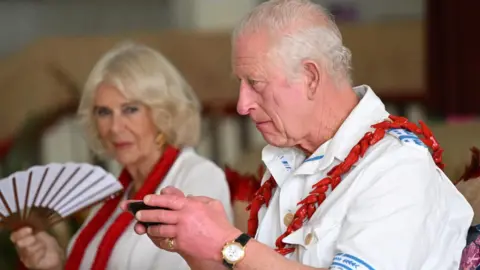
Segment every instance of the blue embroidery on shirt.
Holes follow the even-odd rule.
[[[329,269],[332,270],[354,270],[354,269],[348,266],[338,262],[333,262],[330,267]]]
[[[285,160],[283,155],[279,157],[281,158],[280,159],[285,168],[286,169],[288,170],[286,171],[290,171],[292,168],[288,162],[289,161]]]
[[[347,270],[353,269],[360,270],[366,269],[371,270],[375,270],[374,268],[364,261],[355,256],[349,254],[343,253],[338,253],[334,258],[331,266],[330,269]]]
[[[412,143],[416,144],[420,146],[427,147],[420,139],[417,135],[410,131],[405,129],[389,129],[387,132],[393,136],[397,138],[402,142],[407,143]]]
[[[308,162],[322,159],[324,156],[325,155],[321,155],[313,157],[312,157],[305,160],[304,162]]]

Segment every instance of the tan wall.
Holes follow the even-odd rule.
[[[43,110],[67,101],[70,97],[64,85],[52,76],[52,67],[60,69],[68,75],[80,89],[91,68],[101,55],[119,41],[126,39],[136,40],[162,51],[182,72],[193,86],[204,103],[219,105],[235,102],[237,95],[237,83],[231,78],[230,55],[230,33],[186,32],[171,31],[157,34],[136,34],[113,37],[97,37],[53,38],[39,41],[20,52],[0,61],[0,118],[0,138],[12,132],[28,114]],[[423,70],[424,63],[423,44],[423,24],[415,21],[377,24],[345,25],[341,27],[346,44],[350,47],[353,53],[354,71],[354,79],[357,84],[365,83],[370,85],[381,95],[421,93],[424,89]]]

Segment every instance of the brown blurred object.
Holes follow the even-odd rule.
[[[452,181],[456,182],[464,172],[465,167],[470,161],[470,154],[469,150],[472,145],[480,145],[480,123],[470,123],[427,123],[438,140],[440,145],[444,149],[443,160],[446,165],[444,170],[447,175]]]
[[[6,137],[18,128],[27,115],[69,102],[73,99],[68,90],[73,88],[57,80],[50,70],[53,65],[73,82],[76,88],[80,89],[93,66],[100,56],[117,43],[126,40],[132,40],[145,44],[161,51],[177,66],[194,88],[207,111],[221,112],[227,110],[234,111],[237,94],[237,82],[231,77],[230,54],[230,33],[219,33],[184,31],[168,31],[154,34],[136,34],[108,37],[62,37],[39,40],[23,50],[0,61],[0,99],[4,103],[0,107],[0,138]],[[423,73],[424,66],[423,43],[423,23],[419,21],[410,22],[383,22],[378,24],[340,25],[347,46],[353,51],[354,79],[357,84],[364,83],[371,85],[380,96],[396,100],[422,97],[424,88]]]
[[[471,149],[472,155],[470,164],[466,167],[461,179],[456,185],[457,189],[461,192],[473,208],[474,212],[474,216],[472,224],[480,224],[480,161],[479,150],[475,147]]]

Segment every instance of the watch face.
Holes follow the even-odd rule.
[[[238,261],[244,257],[245,253],[244,249],[243,248],[240,244],[236,243],[231,243],[224,248],[222,252],[224,259],[231,263],[234,263]]]

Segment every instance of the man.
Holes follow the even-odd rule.
[[[255,236],[251,239],[230,224],[220,203],[210,198],[187,196],[175,188],[164,189],[161,195],[146,196],[145,204],[171,209],[141,211],[136,217],[139,221],[164,223],[147,229],[142,225],[136,224],[136,233],[146,233],[158,247],[181,254],[194,269],[225,269],[224,265],[231,269],[358,269],[454,269],[458,267],[468,228],[472,219],[472,209],[441,170],[440,150],[433,137],[426,128],[418,129],[399,117],[388,120],[389,116],[380,100],[368,86],[352,87],[350,81],[350,51],[343,46],[341,36],[337,27],[322,8],[306,0],[267,1],[258,6],[242,22],[233,35],[233,71],[241,82],[237,111],[251,118],[269,145],[263,150],[262,158],[268,170],[262,182],[262,187],[252,204],[248,231]],[[414,133],[424,133],[426,138],[422,140]],[[433,159],[425,144],[433,148]]]

